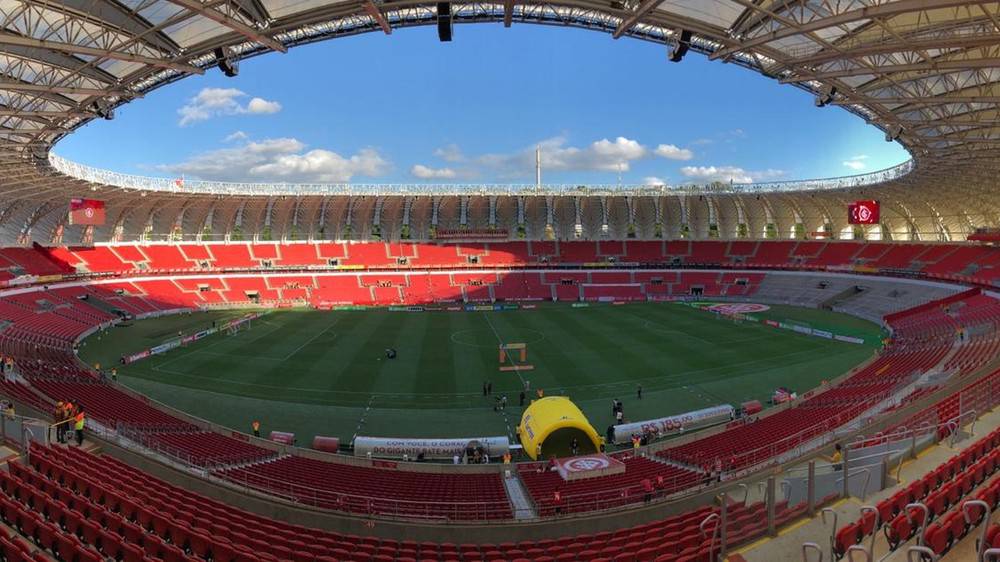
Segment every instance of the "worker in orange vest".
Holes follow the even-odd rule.
[[[254,436],[259,438],[260,436],[260,423],[258,420],[254,420],[251,425],[252,427],[252,432]]]
[[[83,429],[84,431],[86,417],[82,407],[78,406],[78,411],[74,419],[74,427],[76,435],[76,439],[78,446],[82,446],[83,438]]]

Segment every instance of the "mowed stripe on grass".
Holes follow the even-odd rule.
[[[456,436],[496,430],[501,421],[481,392],[483,381],[492,380],[495,394],[508,394],[508,416],[518,418],[517,395],[525,378],[533,388],[571,396],[600,429],[610,421],[610,398],[626,399],[628,418],[643,419],[680,412],[717,403],[766,398],[778,385],[805,391],[869,358],[874,346],[860,346],[801,335],[754,324],[738,325],[698,310],[674,304],[645,303],[621,306],[597,305],[582,309],[562,304],[543,304],[535,310],[492,312],[437,312],[409,313],[380,310],[322,312],[299,310],[273,312],[237,336],[219,335],[119,370],[125,381],[140,379],[136,387],[170,403],[197,408],[191,413],[241,428],[254,417],[287,418],[303,435],[312,433],[350,435],[344,427],[319,431],[319,427],[357,417],[373,395],[374,409],[367,429],[393,435]],[[148,334],[166,331],[153,320],[114,330],[114,338],[89,339],[83,353],[89,362],[108,360],[150,345]],[[842,325],[877,342],[878,328],[838,314],[776,306],[769,314],[805,322],[821,320],[827,325]],[[528,360],[536,369],[519,373],[498,373],[497,337],[507,343],[528,342]],[[244,397],[221,409],[197,390]],[[189,315],[187,325],[209,324],[221,313],[215,312]],[[389,361],[383,354],[387,347],[398,349],[399,358]],[[637,384],[643,384],[645,399],[634,399]],[[254,412],[238,412],[240,404],[253,404]],[[310,416],[292,415],[297,408]]]

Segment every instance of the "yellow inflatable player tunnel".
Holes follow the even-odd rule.
[[[526,454],[534,460],[571,456],[571,441],[576,438],[578,446],[577,455],[594,454],[600,450],[602,439],[577,406],[568,397],[554,396],[533,401],[524,412],[518,429],[520,441]]]

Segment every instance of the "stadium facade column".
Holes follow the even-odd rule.
[[[808,464],[807,473],[807,512],[810,517],[814,516],[816,504],[815,497],[815,460],[811,460]]]
[[[766,504],[767,530],[768,536],[773,537],[777,536],[776,529],[775,519],[776,501],[775,487],[776,481],[775,476],[772,475],[767,478],[766,493]]]

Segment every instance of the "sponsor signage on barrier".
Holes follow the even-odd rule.
[[[390,311],[397,312],[421,312],[425,310],[423,307],[415,306],[391,306],[387,309]]]
[[[510,450],[510,440],[505,436],[446,439],[422,439],[357,436],[354,441],[354,456],[363,456],[401,458],[405,455],[410,458],[415,458],[422,453],[425,458],[444,458],[449,459],[456,455],[463,456],[467,446],[474,441],[484,448],[487,454],[497,459]]]
[[[434,233],[434,238],[447,240],[450,239],[507,239],[509,235],[507,229],[437,229]]]
[[[574,308],[585,308],[590,306],[589,303],[585,303],[575,302],[577,303],[572,303],[571,307]]]
[[[864,339],[851,336],[838,335],[834,335],[833,339],[849,343],[859,344],[863,344],[865,340]]]
[[[465,308],[466,311],[488,311],[499,310],[499,308],[492,305],[467,305]]]
[[[261,317],[268,313],[266,311],[246,314],[242,317],[227,321],[217,328],[209,328],[184,337],[174,339],[140,352],[123,357],[123,363],[128,364],[155,355],[164,353],[172,349],[179,347],[184,344],[196,341],[223,330],[238,326],[250,321]]]
[[[127,356],[123,359],[125,364],[129,364],[142,359],[146,358],[150,356],[150,350],[143,350],[143,351]]]
[[[816,329],[812,329],[812,335],[828,339],[833,339],[833,334],[828,331]]]
[[[681,414],[660,418],[623,424],[613,426],[615,443],[629,442],[634,434],[650,433],[663,435],[729,421],[734,417],[734,409],[731,405],[725,404]]]
[[[185,344],[193,342],[204,338],[217,332],[218,330],[215,328],[210,328],[185,337],[180,341]]]
[[[160,354],[178,347],[182,344],[180,340],[176,340],[161,344],[157,346],[150,348],[150,354],[155,355]]]

